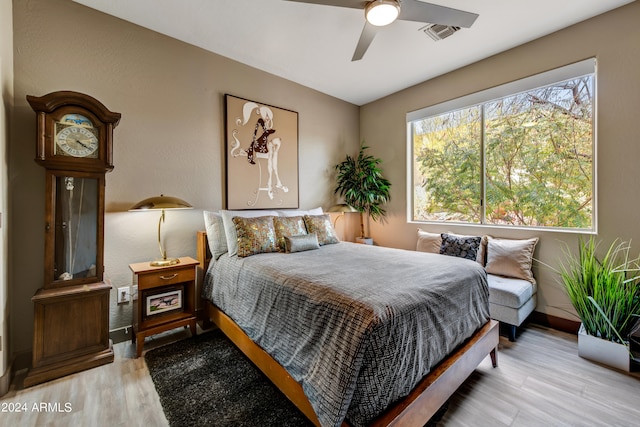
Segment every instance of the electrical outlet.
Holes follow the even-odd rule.
[[[121,287],[117,289],[117,303],[119,304],[128,303],[130,300],[130,290],[128,286],[126,287]]]

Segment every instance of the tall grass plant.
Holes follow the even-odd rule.
[[[593,236],[586,240],[580,238],[578,256],[566,249],[565,260],[557,271],[560,275],[566,291],[588,334],[607,340],[626,344],[629,332],[640,312],[640,257],[630,258],[630,242],[616,240],[611,244],[602,257],[598,257],[597,253],[599,245]]]

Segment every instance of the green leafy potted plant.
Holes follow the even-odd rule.
[[[630,243],[615,240],[600,259],[597,255],[598,244],[592,236],[587,242],[580,238],[578,256],[566,251],[565,260],[558,271],[571,302],[582,322],[581,329],[578,336],[578,348],[580,356],[628,371],[630,369],[628,341],[629,333],[640,313],[640,257],[630,259]]]
[[[337,185],[334,193],[344,197],[345,203],[356,209],[360,214],[360,239],[366,239],[364,229],[364,213],[368,214],[374,222],[385,216],[386,212],[382,206],[390,200],[390,190],[391,184],[383,175],[379,165],[382,160],[364,152],[368,147],[362,143],[357,157],[346,156],[345,160],[335,166],[337,173]]]

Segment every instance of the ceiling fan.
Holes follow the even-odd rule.
[[[469,28],[479,15],[473,13],[416,0],[374,0],[370,1],[356,0],[285,0],[297,2],[349,8],[364,9],[366,21],[351,61],[358,61],[362,58],[373,40],[379,28],[390,24],[397,19],[401,20],[433,24],[450,27],[460,27]]]

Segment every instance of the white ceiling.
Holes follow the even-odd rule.
[[[430,2],[480,14],[472,28],[461,30],[448,38],[435,42],[419,30],[423,25],[415,22],[396,21],[378,33],[362,60],[350,62],[364,23],[364,14],[361,10],[273,0],[73,0],[79,3],[309,87],[357,105],[362,105],[413,85],[469,64],[631,2],[632,0],[435,0]]]

